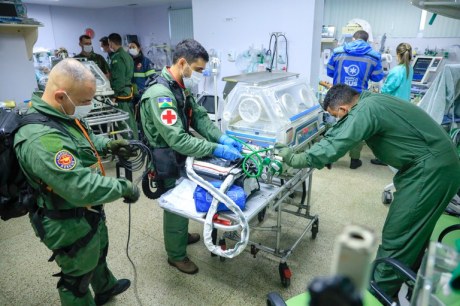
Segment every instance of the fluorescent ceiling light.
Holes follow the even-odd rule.
[[[426,10],[422,10],[420,22],[419,29],[419,31],[423,31],[425,27],[426,19],[427,15],[427,11]]]

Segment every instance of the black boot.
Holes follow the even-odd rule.
[[[126,279],[120,279],[114,287],[102,293],[96,294],[94,298],[96,306],[97,305],[103,305],[109,301],[112,297],[117,295],[125,291],[129,288],[131,283],[130,280]]]
[[[386,166],[388,165],[384,163],[383,162],[376,158],[375,159],[371,159],[371,160],[370,162],[375,165],[379,165]]]
[[[350,166],[351,169],[356,169],[360,167],[361,165],[362,167],[362,161],[359,159],[351,159]]]

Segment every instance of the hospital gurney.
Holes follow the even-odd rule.
[[[292,175],[272,180],[271,184],[260,183],[260,189],[248,198],[245,211],[241,211],[231,199],[223,193],[233,182],[237,178],[242,175],[242,169],[237,167],[233,168],[222,184],[219,191],[208,182],[197,175],[193,168],[193,158],[188,156],[186,164],[187,175],[190,180],[184,179],[173,189],[164,194],[159,200],[159,204],[163,209],[204,224],[203,236],[205,244],[212,253],[220,256],[221,260],[234,257],[241,253],[249,243],[251,254],[255,257],[259,250],[266,252],[280,258],[279,272],[282,285],[287,288],[290,284],[291,272],[287,264],[287,260],[307,232],[311,231],[313,240],[317,237],[319,222],[319,216],[310,214],[310,195],[313,169],[296,170]],[[282,233],[282,212],[295,215],[309,220],[297,240],[289,247],[285,249],[280,248]],[[214,197],[211,207],[207,214],[196,212],[193,197],[194,186],[193,181],[208,190]],[[268,246],[249,240],[251,230],[270,231],[276,233],[275,246]],[[248,225],[255,217],[259,223],[263,221],[267,209],[273,209],[276,213],[276,225],[268,227]],[[221,212],[217,218],[215,214],[218,201],[225,203],[232,212]],[[300,203],[296,204],[290,196],[301,188],[302,192]],[[227,249],[225,239],[238,241],[233,249]],[[216,229],[224,232],[218,246],[216,245],[217,237]],[[296,206],[296,211],[285,208],[286,204]],[[173,205],[180,202],[180,206]]]

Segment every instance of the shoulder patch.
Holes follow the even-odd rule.
[[[162,123],[169,126],[175,124],[177,120],[177,113],[172,109],[167,109],[163,111],[160,116]]]
[[[157,97],[158,106],[160,109],[165,108],[172,108],[173,106],[172,98],[168,97],[159,97],[158,99]]]
[[[61,150],[56,153],[55,158],[54,157],[55,164],[59,169],[68,170],[72,170],[76,165],[76,160],[75,158],[69,151],[65,150]]]

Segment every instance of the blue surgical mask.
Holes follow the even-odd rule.
[[[74,113],[75,114],[67,114],[61,104],[62,111],[71,118],[76,119],[80,119],[87,116],[88,114],[92,109],[92,103],[88,105],[81,105],[79,106],[75,105],[75,104],[66,92],[64,92],[71,103],[74,107],[75,108]]]

